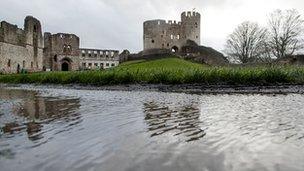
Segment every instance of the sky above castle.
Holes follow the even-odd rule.
[[[0,21],[4,20],[23,28],[23,21],[26,15],[31,15],[40,20],[43,26],[43,31],[46,32],[56,33],[61,32],[77,34],[81,40],[81,47],[108,49],[128,49],[133,52],[141,51],[143,47],[143,21],[153,19],[180,20],[180,16],[181,12],[195,9],[202,14],[201,37],[202,44],[206,46],[210,46],[218,50],[223,50],[227,36],[232,32],[237,25],[246,20],[257,22],[262,25],[267,25],[267,16],[276,9],[296,9],[304,16],[304,0],[218,0],[117,0],[22,0],[0,0]]]

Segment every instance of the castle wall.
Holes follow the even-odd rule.
[[[80,42],[79,37],[73,34],[60,33],[56,34],[46,33],[42,36],[42,29],[40,21],[30,16],[27,16],[24,21],[24,29],[21,29],[16,26],[4,21],[0,22],[0,73],[14,73],[19,72],[24,69],[30,72],[34,72],[46,70],[59,71],[66,70],[73,71],[89,68],[94,69],[94,67],[107,68],[113,67],[119,65],[119,51],[113,50],[83,49],[79,49]],[[82,50],[85,53],[81,53]]]
[[[185,44],[188,39],[192,40],[199,44],[200,44],[200,14],[195,12],[185,12],[181,14],[181,22],[173,21],[169,20],[167,23],[165,20],[151,20],[144,22],[144,34],[143,38],[144,46],[144,50],[153,49],[171,49],[178,50]]]
[[[38,20],[32,17],[27,17],[25,20],[25,29],[23,30],[19,28],[15,25],[10,24],[4,21],[1,22],[0,29],[0,72],[7,73],[15,73],[24,69],[32,72],[41,71],[43,67],[43,44],[42,33],[40,23]],[[35,30],[30,30],[33,29],[35,28]]]

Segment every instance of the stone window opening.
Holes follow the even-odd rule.
[[[111,56],[113,59],[114,55],[114,52],[112,50],[111,52]]]
[[[106,63],[107,68],[109,65],[109,63]]]
[[[161,38],[163,38],[163,35],[161,35]]]
[[[158,25],[160,25],[160,21],[158,21]]]
[[[8,59],[8,61],[7,66],[10,67],[11,67],[11,59]]]
[[[106,57],[109,57],[109,53],[110,52],[106,51]]]
[[[198,36],[195,37],[198,38]]]
[[[60,38],[63,39],[64,37],[64,35],[62,34],[60,34]]]
[[[169,45],[171,44],[167,43],[167,47],[171,46]]]
[[[63,53],[66,53],[67,51],[67,45],[65,43],[63,46]]]
[[[54,58],[54,62],[57,62],[57,55],[55,55]]]
[[[86,66],[86,63],[84,63],[86,62],[82,63],[82,65],[85,69]]]
[[[35,24],[33,27],[33,32],[36,33],[37,33],[37,26]]]
[[[31,63],[31,68],[33,68],[33,64],[34,65],[32,61]]]
[[[174,39],[174,35],[171,34],[171,39]]]
[[[110,65],[113,67],[116,65],[113,63]]]
[[[180,39],[180,35],[177,35],[177,39]]]
[[[24,69],[26,64],[25,60],[23,60],[22,66]]]
[[[94,53],[94,57],[97,57],[98,54],[97,51],[92,52]]]
[[[67,47],[68,52],[71,53],[72,49],[72,47],[73,46],[69,45]]]
[[[150,42],[155,43],[155,41],[153,40]]]

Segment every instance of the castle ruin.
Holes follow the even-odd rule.
[[[191,40],[200,45],[200,27],[201,17],[198,12],[183,12],[181,15],[181,22],[173,21],[169,20],[168,22],[164,20],[151,20],[144,22],[144,32],[143,38],[144,46],[144,50],[157,49],[168,49],[174,52],[178,52],[182,46],[186,44],[187,40]]]
[[[41,26],[40,22],[36,19],[29,16],[25,18],[24,25],[24,29],[21,29],[16,26],[11,24],[4,21],[0,22],[0,66],[1,72],[9,73],[13,73],[22,68],[26,68],[33,72],[42,70],[44,57],[43,52],[43,39]]]
[[[0,73],[17,73],[25,70],[29,72],[48,71],[71,71],[91,69],[103,69],[117,66],[119,63],[119,51],[115,50],[88,49],[80,48],[80,38],[73,34],[62,33],[52,34],[47,32],[42,35],[42,28],[39,20],[31,16],[25,17],[24,26],[24,30],[3,20],[0,24]]]

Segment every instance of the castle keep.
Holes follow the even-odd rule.
[[[100,69],[113,67],[119,65],[119,51],[115,50],[87,49],[80,48],[80,41],[79,37],[73,34],[60,33],[56,34],[52,34],[47,32],[42,35],[42,29],[39,21],[33,17],[29,16],[25,18],[24,25],[24,29],[20,29],[15,25],[2,21],[0,24],[0,73],[14,73],[21,72],[21,70],[26,70],[30,72],[47,71],[71,71],[91,69]]]
[[[191,40],[200,45],[200,21],[201,15],[197,12],[183,12],[181,15],[181,21],[179,22],[170,20],[167,22],[164,20],[151,20],[144,22],[144,34],[143,38],[144,46],[144,50],[155,49],[169,49],[174,52],[178,52],[182,46],[186,44],[187,40]]]

